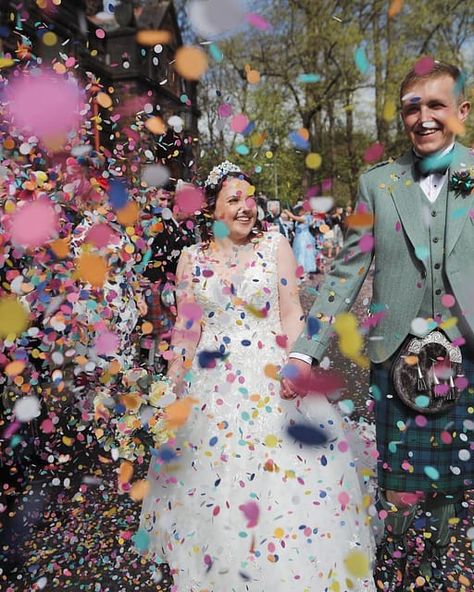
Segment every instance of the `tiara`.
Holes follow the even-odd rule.
[[[223,177],[232,172],[242,173],[241,169],[236,165],[227,160],[226,160],[221,163],[212,169],[204,183],[204,187],[216,186]]]

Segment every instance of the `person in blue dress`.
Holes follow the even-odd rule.
[[[288,210],[284,210],[288,217],[295,222],[295,235],[293,243],[293,249],[298,265],[303,267],[305,276],[309,274],[316,273],[317,269],[316,262],[316,240],[309,229],[314,223],[314,219],[311,213],[303,213],[300,208],[301,213],[297,215]]]

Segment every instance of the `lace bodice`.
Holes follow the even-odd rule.
[[[264,336],[270,332],[281,331],[281,326],[278,296],[277,247],[281,235],[276,232],[267,232],[257,239],[249,257],[237,257],[238,263],[225,269],[217,265],[211,249],[203,249],[202,244],[194,245],[187,250],[192,261],[193,275],[192,281],[194,297],[203,310],[201,343],[215,336],[240,336],[241,340],[247,342],[259,336]]]

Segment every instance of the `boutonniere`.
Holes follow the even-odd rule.
[[[463,170],[453,172],[453,173],[450,179],[450,188],[458,194],[469,195],[473,191],[474,187],[474,175],[472,170],[463,169]]]

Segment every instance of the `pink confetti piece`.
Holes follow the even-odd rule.
[[[267,30],[271,28],[271,26],[269,22],[261,16],[255,13],[246,13],[245,18],[250,25],[260,30]]]
[[[246,115],[242,114],[237,114],[232,118],[231,125],[232,130],[236,132],[237,133],[241,133],[245,130],[249,123],[249,121]]]
[[[418,60],[415,64],[413,68],[415,72],[418,76],[423,76],[430,73],[433,70],[435,62],[431,56],[424,56]]]
[[[191,214],[201,209],[204,203],[204,196],[201,189],[191,186],[187,186],[176,192],[175,199],[175,204],[179,211]]]
[[[369,163],[377,161],[381,159],[384,153],[384,144],[377,142],[367,148],[365,152],[363,157],[365,162]]]
[[[260,513],[258,504],[254,501],[250,501],[246,503],[239,506],[239,510],[241,510],[247,520],[247,528],[251,528],[254,527],[258,524],[259,514]]]
[[[42,200],[29,203],[17,209],[12,216],[10,231],[13,244],[33,248],[38,247],[50,240],[56,235],[58,226],[58,218],[53,206],[49,200]]]
[[[95,352],[99,355],[107,355],[115,353],[117,351],[120,341],[119,336],[113,332],[107,330],[100,333],[96,339],[94,346]]]
[[[95,34],[98,39],[104,39],[106,35],[105,31],[103,29],[99,28],[97,30],[96,28]]]
[[[201,306],[195,303],[184,303],[180,308],[180,312],[182,312],[183,316],[192,321],[197,321],[201,319],[203,315],[203,310]]]
[[[449,294],[444,294],[441,298],[441,304],[447,308],[450,308],[454,306],[456,302],[456,301],[453,295]]]
[[[370,234],[366,234],[360,238],[358,245],[361,253],[370,252],[373,250],[375,242],[374,237]]]

